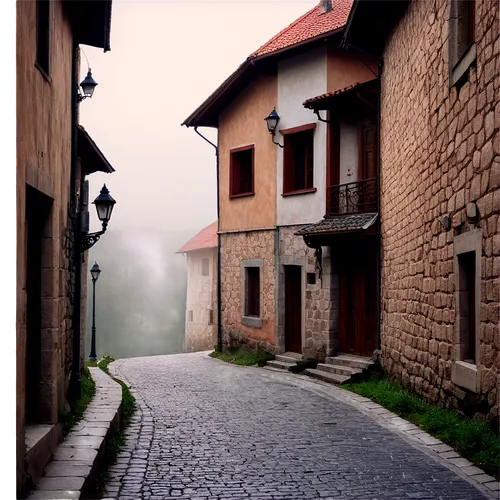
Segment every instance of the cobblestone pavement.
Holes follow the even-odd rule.
[[[325,397],[305,386],[313,382],[301,382],[302,377],[287,378],[261,368],[239,367],[196,353],[120,360],[109,366],[114,374],[131,385],[140,407],[127,433],[127,444],[111,471],[106,496],[123,500],[178,498],[183,499],[324,499],[478,499],[491,498],[428,454],[412,445],[396,433],[380,425],[369,416],[343,401]]]

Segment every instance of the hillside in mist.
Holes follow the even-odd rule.
[[[175,253],[197,230],[171,232],[145,228],[147,229],[107,232],[89,252],[89,270],[96,259],[102,272],[96,284],[96,348],[98,359],[106,354],[118,358],[177,353],[182,352],[185,316],[186,294],[186,257]],[[86,352],[85,359],[89,358],[92,318],[92,283],[89,271],[87,278]]]

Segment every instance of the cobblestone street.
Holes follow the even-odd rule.
[[[324,387],[306,378],[278,373],[259,368],[239,367],[206,357],[206,352],[119,360],[109,366],[113,374],[131,385],[139,407],[128,430],[127,446],[110,472],[107,497],[125,500],[177,498],[182,499],[329,499],[480,499],[489,498],[467,480],[445,466],[428,453],[415,447],[397,433],[381,425],[368,415],[340,399],[323,395],[313,387]]]

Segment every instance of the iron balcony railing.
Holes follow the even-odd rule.
[[[349,213],[359,213],[364,212],[377,211],[377,178],[373,178],[360,181],[344,184],[329,187],[329,201],[326,215],[335,215]]]

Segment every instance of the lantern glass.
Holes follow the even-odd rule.
[[[278,123],[280,118],[275,109],[273,109],[273,111],[265,119],[267,123],[268,131],[272,134],[274,135]]]
[[[93,78],[91,72],[90,68],[85,79],[80,83],[83,93],[85,97],[89,97],[91,98],[94,92],[95,88],[98,84]]]
[[[90,271],[93,281],[97,281],[101,272],[101,271],[96,261],[95,263],[91,269]]]
[[[98,197],[92,202],[96,205],[97,214],[99,219],[103,224],[107,224],[110,220],[113,209],[116,202],[111,196],[105,184],[104,185]]]

